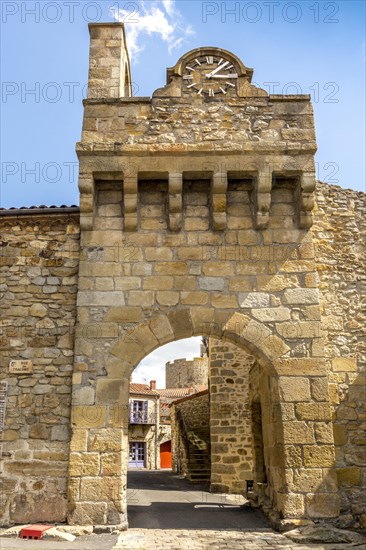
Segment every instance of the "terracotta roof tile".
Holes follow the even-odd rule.
[[[161,397],[172,398],[179,398],[184,397],[203,391],[209,387],[206,385],[194,385],[196,386],[185,388],[179,388],[157,389]]]
[[[208,393],[208,388],[206,388],[206,389],[200,392],[195,393],[172,401],[171,405],[175,405],[185,401],[189,400],[209,394]]]
[[[33,206],[29,206],[13,207],[6,208],[0,207],[0,211],[5,211],[22,210],[26,210],[45,209],[49,209],[68,208],[79,208],[79,206],[77,205],[59,205],[61,206],[53,205],[49,206],[43,205],[38,205],[40,206],[31,205]]]
[[[150,389],[149,385],[136,383],[130,383],[130,393],[135,394],[144,395],[159,396],[159,392],[154,390],[150,390]]]

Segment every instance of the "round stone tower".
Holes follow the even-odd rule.
[[[199,357],[192,360],[181,359],[177,359],[171,362],[167,362],[165,370],[166,374],[166,388],[185,388],[197,385],[201,385],[208,386],[208,357]]]

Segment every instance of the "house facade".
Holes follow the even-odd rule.
[[[156,390],[156,384],[152,380],[149,385],[130,383],[129,411],[129,427],[128,431],[129,445],[129,455],[128,468],[134,468],[159,469],[160,465],[159,433],[160,427],[160,411],[159,394]]]

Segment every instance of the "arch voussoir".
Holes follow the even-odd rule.
[[[175,337],[173,328],[171,325],[167,316],[163,314],[159,314],[151,319],[149,322],[149,326],[161,346],[174,340]]]

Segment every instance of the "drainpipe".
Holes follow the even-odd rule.
[[[159,414],[158,401],[160,397],[159,395],[155,395],[155,446],[154,444],[155,450],[155,468],[157,471],[158,467],[158,436],[159,418]],[[156,380],[150,380],[150,390],[152,391],[156,391]]]
[[[159,396],[156,396],[155,401],[155,467],[156,471],[158,468],[158,436],[159,416],[159,411],[158,404]]]

